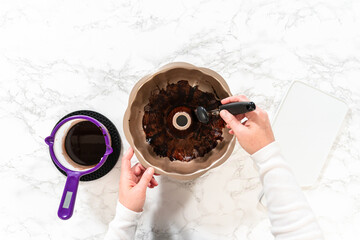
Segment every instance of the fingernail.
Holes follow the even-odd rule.
[[[125,156],[129,155],[132,151],[132,149],[133,148],[129,147],[124,155]]]
[[[146,173],[152,175],[154,174],[154,168],[150,167],[146,169]]]

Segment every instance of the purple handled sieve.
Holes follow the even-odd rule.
[[[51,157],[56,165],[67,174],[67,178],[58,211],[59,218],[66,220],[72,216],[74,208],[79,181],[81,176],[92,173],[101,167],[105,162],[108,156],[112,153],[111,140],[109,132],[103,124],[91,117],[83,115],[76,115],[64,119],[58,123],[52,131],[50,136],[46,137],[45,141],[49,148]],[[104,154],[100,161],[94,166],[84,167],[80,168],[72,166],[66,158],[67,155],[63,146],[63,142],[69,129],[75,124],[82,121],[89,121],[96,125],[102,131],[105,141],[106,149]]]

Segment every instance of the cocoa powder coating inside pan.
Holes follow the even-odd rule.
[[[144,114],[142,122],[147,141],[152,147],[155,153],[161,157],[167,157],[172,161],[178,160],[188,162],[198,157],[202,157],[216,147],[223,139],[223,134],[222,130],[225,126],[224,121],[219,116],[211,115],[207,124],[202,123],[197,120],[194,111],[197,106],[202,106],[208,111],[218,108],[221,104],[219,99],[212,93],[199,90],[197,86],[192,86],[185,80],[181,80],[175,83],[168,84],[165,89],[157,89],[152,92],[148,103],[144,108]]]

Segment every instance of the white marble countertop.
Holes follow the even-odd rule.
[[[93,1],[40,1],[0,1],[0,120],[1,130],[0,191],[0,239],[102,239],[114,214],[120,170],[120,161],[110,173],[97,181],[80,183],[74,215],[70,220],[64,221],[57,218],[57,209],[66,179],[52,164],[44,139],[58,120],[69,112],[81,109],[95,110],[107,116],[117,127],[122,137],[124,150],[128,148],[122,129],[122,119],[131,87],[143,76],[170,62],[183,61],[215,70],[227,80],[234,94],[245,94],[273,116],[292,80],[300,80],[346,101],[350,108],[344,127],[333,146],[316,187],[304,191],[328,239],[357,239],[360,234],[360,83],[360,2],[355,0],[275,1],[118,1],[113,0]],[[247,154],[237,145],[232,157],[224,164],[194,181],[181,182],[164,177],[158,177],[161,186],[148,192],[147,202],[137,230],[136,239],[272,239],[266,212],[258,206],[257,196],[261,189],[258,177]]]

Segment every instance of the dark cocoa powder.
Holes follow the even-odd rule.
[[[74,125],[68,132],[66,136],[64,145],[67,153],[72,160],[76,163],[85,166],[90,166],[99,163],[105,152],[106,148],[105,139],[101,130],[96,125],[89,121],[83,121]]]
[[[222,133],[222,129],[226,126],[221,117],[213,115],[209,116],[209,122],[205,124],[198,121],[194,112],[197,106],[202,106],[208,111],[218,108],[221,104],[220,101],[214,93],[204,92],[198,89],[198,86],[190,86],[187,80],[181,80],[176,83],[168,84],[166,89],[158,89],[153,91],[149,99],[149,103],[144,107],[143,128],[146,135],[146,141],[152,146],[154,151],[158,156],[167,157],[172,161],[177,160],[188,162],[197,157],[202,157],[216,147],[219,142],[223,140]],[[178,130],[173,125],[173,116],[178,112],[187,112],[191,117],[191,124],[187,130]]]

